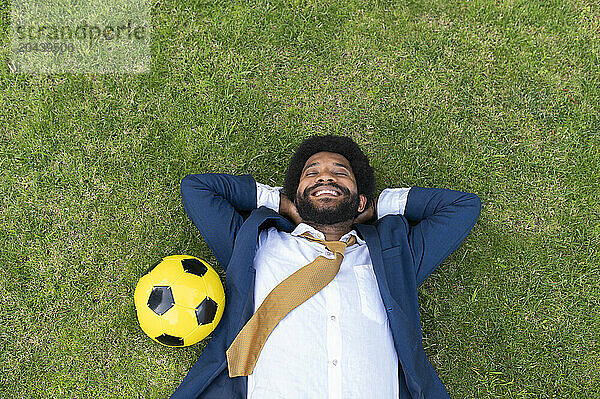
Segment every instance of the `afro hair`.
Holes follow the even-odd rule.
[[[368,158],[351,138],[341,136],[328,135],[324,136],[313,136],[303,141],[297,149],[290,161],[286,174],[283,190],[285,195],[293,202],[295,201],[301,174],[307,160],[313,155],[319,152],[330,152],[339,154],[343,156],[349,161],[357,183],[358,194],[364,195],[367,199],[367,204],[371,203],[373,199],[375,187],[375,180],[373,168],[370,165]]]

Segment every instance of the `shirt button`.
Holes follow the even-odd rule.
[[[337,320],[336,319],[336,316],[333,315],[329,318],[333,321]]]
[[[337,360],[333,360],[332,363],[335,367],[337,364]]]

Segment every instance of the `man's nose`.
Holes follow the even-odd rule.
[[[335,175],[329,171],[322,171],[317,177],[317,182],[334,182],[335,180]]]

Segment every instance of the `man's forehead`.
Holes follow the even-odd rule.
[[[343,155],[336,153],[324,151],[313,154],[306,162],[303,169],[320,164],[325,163],[330,163],[347,168],[351,170],[351,166],[349,162]]]

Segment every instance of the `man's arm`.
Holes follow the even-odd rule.
[[[236,234],[243,222],[243,218],[239,212],[250,211],[257,207],[257,186],[254,178],[250,175],[235,176],[226,174],[208,173],[189,175],[183,178],[181,184],[182,201],[187,215],[198,229],[221,266],[225,269],[229,262],[232,252]]]
[[[481,208],[481,202],[478,195],[447,189],[412,187],[408,193],[404,211],[404,215],[409,222],[417,224],[409,229],[409,243],[413,254],[416,271],[417,286],[421,284],[450,254],[458,248],[475,224],[479,216]]]
[[[257,207],[264,206],[277,212],[283,216],[287,217],[290,220],[296,225],[300,224],[302,220],[295,205],[291,202],[287,196],[283,194],[282,187],[277,186],[273,187],[260,183],[256,183],[257,187]]]
[[[408,193],[411,188],[386,188],[375,198],[368,204],[364,211],[357,216],[354,221],[355,224],[365,224],[372,223],[390,214],[395,215],[403,215]]]

